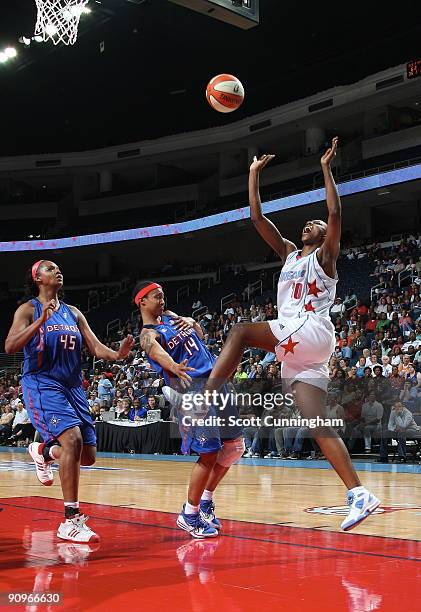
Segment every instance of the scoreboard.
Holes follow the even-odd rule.
[[[259,0],[168,0],[171,2],[185,7],[225,22],[243,29],[249,29],[259,25]]]

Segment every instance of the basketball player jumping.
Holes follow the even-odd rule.
[[[96,542],[100,539],[87,525],[87,517],[80,513],[78,492],[80,471],[80,465],[88,466],[95,463],[96,451],[96,436],[86,396],[82,386],[81,359],[82,337],[91,353],[100,359],[112,361],[125,359],[133,345],[133,338],[129,335],[122,343],[117,353],[101,343],[90,328],[84,315],[76,308],[59,301],[59,291],[63,285],[63,276],[58,266],[51,261],[41,260],[36,262],[28,273],[27,283],[34,298],[21,305],[17,310],[5,344],[6,352],[10,354],[24,350],[24,369],[21,381],[26,409],[33,425],[43,439],[43,443],[32,443],[28,450],[35,464],[38,479],[45,487],[53,484],[52,464],[59,459],[59,471],[63,495],[65,520],[60,525],[57,532],[59,538],[76,542]]]
[[[203,333],[199,325],[191,318],[179,317],[171,311],[164,311],[165,297],[161,285],[151,282],[140,282],[135,289],[134,302],[139,307],[143,323],[140,339],[140,343],[145,352],[152,367],[164,377],[166,384],[172,387],[199,385],[198,389],[202,390],[204,382],[210,375],[215,359],[202,342]],[[230,467],[241,457],[245,449],[240,426],[234,426],[223,430],[213,427],[186,426],[183,422],[183,415],[180,411],[178,415],[181,435],[183,439],[182,450],[185,454],[196,452],[199,458],[192,471],[188,491],[188,498],[177,520],[177,525],[194,537],[200,539],[217,536],[221,525],[214,513],[213,492]],[[238,416],[235,408],[231,406],[225,411],[226,417],[231,409],[234,417]]]
[[[249,182],[249,192],[252,222],[260,235],[280,257],[283,267],[279,278],[277,302],[278,319],[266,322],[237,324],[231,331],[204,390],[211,392],[231,376],[240,362],[246,347],[253,347],[276,353],[278,361],[282,363],[282,376],[295,390],[297,403],[303,418],[324,418],[328,377],[327,363],[334,349],[334,328],[329,316],[329,310],[334,301],[337,281],[336,264],[340,249],[341,223],[341,202],[331,170],[331,163],[337,152],[338,138],[334,138],[331,146],[322,157],[321,162],[325,183],[328,214],[328,222],[317,220],[307,221],[302,232],[302,249],[298,251],[296,245],[284,238],[272,222],[263,215],[259,190],[259,174],[275,156],[263,155],[258,161],[255,157],[250,169]],[[349,513],[340,526],[345,530],[350,530],[371,514],[381,502],[361,484],[344,443],[332,428],[318,427],[311,433],[324,454],[348,489]],[[180,400],[173,391],[172,403],[177,404]]]

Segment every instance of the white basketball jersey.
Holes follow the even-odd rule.
[[[282,269],[279,279],[277,296],[278,318],[281,322],[287,318],[297,318],[313,313],[323,318],[330,319],[329,314],[330,309],[335,299],[336,289],[338,278],[332,279],[324,272],[317,258],[318,249],[307,256],[301,256],[301,251],[295,251],[289,254]]]

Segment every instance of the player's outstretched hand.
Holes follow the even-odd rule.
[[[192,379],[187,372],[191,371],[195,371],[195,369],[191,367],[187,366],[188,360],[186,359],[179,364],[175,364],[172,371],[180,380],[182,386],[186,389],[189,387]]]
[[[174,326],[178,331],[182,331],[193,328],[195,322],[193,318],[189,317],[185,317],[179,316],[178,317],[173,319],[174,322]]]
[[[117,360],[121,360],[126,359],[134,345],[134,339],[132,335],[128,335],[122,342],[118,351],[117,352]]]
[[[56,308],[56,303],[55,299],[53,299],[43,305],[41,317],[42,323],[43,323],[49,319],[52,315]]]
[[[250,172],[259,172],[266,167],[266,165],[276,156],[274,155],[263,154],[258,160],[256,156],[255,156],[253,160],[253,162],[250,167]]]
[[[339,139],[338,137],[334,137],[332,141],[332,146],[328,149],[327,150],[323,156],[322,155],[321,162],[322,166],[330,166],[331,163],[336,156],[337,152],[337,148]]]

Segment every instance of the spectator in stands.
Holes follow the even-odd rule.
[[[402,371],[402,378],[403,376],[405,382],[410,382],[411,386],[416,386],[420,387],[421,385],[421,375],[419,372],[417,373],[416,369],[413,363],[410,363],[407,368],[407,370],[404,374]]]
[[[243,382],[248,379],[247,373],[243,371],[243,367],[240,363],[237,368],[236,374],[234,376],[234,384],[238,390],[241,387]]]
[[[12,433],[12,426],[14,418],[14,413],[12,408],[9,404],[4,405],[1,410],[0,427],[0,442],[3,443],[6,439],[10,437]]]
[[[116,402],[115,407],[116,417],[119,418],[119,415],[124,412],[123,400],[121,399],[116,399],[115,402]]]
[[[360,388],[356,388],[354,394],[349,397],[349,401],[344,401],[345,399],[343,395],[342,399],[342,403],[344,411],[345,426],[345,436],[348,440],[351,437],[353,429],[360,424],[362,406],[364,402],[363,397],[363,393]]]
[[[353,429],[349,444],[349,451],[351,452],[354,447],[356,439],[362,436],[364,439],[364,449],[366,453],[371,453],[371,443],[373,434],[375,435],[379,433],[381,429],[381,422],[383,415],[383,407],[380,402],[376,401],[376,397],[374,391],[369,394],[368,400],[363,404],[361,414],[361,423]]]
[[[9,442],[14,444],[18,442],[26,439],[33,438],[34,430],[26,410],[23,404],[20,400],[16,405],[17,412],[16,413],[12,425],[12,434],[9,438]]]
[[[410,315],[408,310],[403,310],[402,315],[399,320],[399,325],[401,330],[404,335],[409,336],[410,332],[414,330],[414,326],[413,321]]]
[[[192,306],[192,311],[194,311],[202,307],[203,304],[202,303],[198,296],[193,303]]]
[[[367,348],[367,339],[364,333],[357,329],[354,337],[350,343],[350,346],[352,350],[352,354],[355,358],[359,358],[362,354],[364,349]]]
[[[362,356],[360,357],[359,357],[356,368],[356,374],[358,378],[363,378],[366,365],[366,358]]]
[[[404,382],[403,387],[399,394],[399,399],[407,409],[409,409],[413,413],[417,411],[418,403],[419,402],[418,397],[418,389],[409,382]]]
[[[102,373],[100,379],[98,382],[98,397],[102,406],[104,402],[111,403],[112,396],[112,392],[114,388],[111,381],[108,378],[105,373]]]
[[[126,396],[132,405],[136,397],[135,395],[133,386],[129,386],[126,390],[126,393],[125,398]]]
[[[283,429],[284,451],[286,459],[301,459],[304,442],[308,438],[312,439],[308,427],[301,427],[291,426]]]
[[[336,320],[341,318],[344,315],[345,311],[345,306],[342,302],[342,300],[340,297],[336,297],[335,301],[331,308],[330,313],[333,322],[335,323]]]
[[[130,410],[128,414],[128,417],[130,421],[140,421],[146,418],[147,414],[147,409],[144,407],[139,405],[139,406],[134,407],[134,405]]]
[[[275,421],[282,417],[282,415],[287,413],[282,402],[277,405],[264,410],[261,415],[261,423],[257,433],[257,443],[255,446],[255,452],[258,453],[266,458],[272,458],[276,457],[278,453],[275,437],[276,428],[275,425]],[[273,376],[273,374],[269,372],[268,376]]]
[[[382,297],[383,298],[380,298],[379,302],[375,308],[375,314],[376,312],[379,316],[382,313],[387,313],[387,305],[386,298]]]
[[[248,423],[253,423],[253,424],[247,424],[243,429],[243,433],[245,444],[245,449],[244,457],[259,457],[258,446],[259,442],[258,437],[258,431],[257,420],[258,416],[256,408],[255,408],[247,404],[239,408],[239,417]],[[254,424],[255,420],[256,424]]]
[[[398,365],[398,370],[400,375],[404,378],[406,377],[406,376],[409,372],[412,365],[411,362],[410,357],[408,354],[404,354],[402,358],[402,362]]]
[[[371,363],[369,367],[371,368],[372,372],[374,372],[374,368],[380,365],[378,361],[377,354],[375,353],[371,353],[370,359]]]
[[[342,421],[342,425],[331,426],[342,438],[344,437],[346,425],[345,418],[345,412],[343,406],[338,403],[338,394],[329,393],[327,399],[326,414],[326,418],[340,420]]]
[[[101,419],[101,406],[99,402],[95,402],[90,408],[90,412],[93,420],[96,421],[100,421]]]
[[[392,354],[391,363],[392,366],[396,366],[399,368],[402,362],[402,352],[400,347],[398,346],[394,346],[392,350]]]
[[[390,380],[392,390],[392,394],[395,394],[400,392],[400,391],[403,387],[403,380],[399,373],[399,370],[397,365],[393,365],[395,366],[392,366],[392,371],[389,377],[389,382]]]
[[[417,351],[421,343],[421,341],[417,339],[415,331],[411,331],[407,340],[402,346],[402,350],[403,354],[408,352],[410,347],[413,347]]]
[[[129,400],[125,398],[125,399],[122,400],[122,410],[117,416],[117,418],[123,420],[127,420],[129,417],[131,406]]]
[[[147,402],[146,409],[149,410],[157,410],[158,408],[156,397],[153,395],[152,395],[148,397]]]
[[[380,450],[380,462],[387,463],[388,459],[387,447],[389,439],[396,439],[398,443],[398,457],[400,462],[406,463],[406,442],[408,438],[421,438],[421,429],[416,423],[411,412],[404,406],[402,402],[398,400],[394,404],[389,419],[387,428],[382,431]]]

